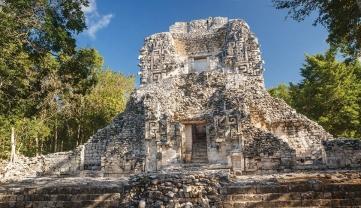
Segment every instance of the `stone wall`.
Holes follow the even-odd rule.
[[[79,175],[80,171],[81,163],[81,151],[83,150],[83,146],[81,146],[76,149],[72,151],[66,152],[61,152],[29,158],[21,156],[17,157],[14,163],[9,162],[4,168],[5,169],[0,169],[0,182],[20,180],[29,177],[34,177],[46,175],[55,175],[59,176],[72,175]]]
[[[360,168],[361,166],[361,141],[359,140],[353,140],[342,138],[339,139],[330,141],[324,141],[323,144],[324,145],[325,163],[326,163],[328,168]]]
[[[0,207],[8,208],[13,207],[35,207],[39,208],[52,207],[96,207],[163,208],[229,208],[252,207],[361,207],[361,177],[359,172],[329,172],[305,173],[247,177],[233,177],[226,171],[205,172],[196,171],[192,172],[138,175],[125,180],[81,178],[40,178],[22,181],[17,183],[1,184],[0,191]]]

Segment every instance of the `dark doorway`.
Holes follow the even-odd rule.
[[[206,128],[207,127],[203,124],[194,125],[196,124],[192,125],[192,162],[195,163],[206,163],[208,162],[207,149]]]

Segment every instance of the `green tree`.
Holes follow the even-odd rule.
[[[339,48],[342,52],[350,55],[355,58],[360,57],[361,41],[361,8],[358,4],[358,0],[272,0],[274,5],[278,9],[288,9],[289,16],[298,21],[303,21],[308,16],[310,16],[315,13],[319,13],[313,24],[321,24],[329,31],[328,41],[332,47]]]
[[[299,112],[316,121],[332,134],[337,136],[357,138],[361,138],[361,64],[357,61],[352,62],[346,61],[338,61],[334,51],[328,51],[325,55],[319,54],[312,56],[306,56],[306,62],[301,70],[301,74],[304,80],[297,84],[291,84],[288,88],[283,85],[279,87],[269,90],[271,95],[288,100],[287,102]]]
[[[29,101],[30,98],[36,99],[33,93],[41,90],[41,84],[51,72],[59,68],[58,64],[60,55],[76,56],[77,54],[74,35],[85,29],[85,19],[80,7],[89,5],[86,0],[56,0],[52,1],[44,0],[5,0],[0,11],[0,105],[2,113],[13,115],[14,114],[28,114],[29,110],[34,110],[34,106],[28,104],[36,105],[35,101]]]
[[[91,92],[90,94],[86,95],[82,104],[82,108],[78,108],[82,111],[82,119],[81,123],[84,123],[84,131],[83,138],[81,138],[81,143],[85,139],[94,134],[96,130],[103,127],[109,123],[117,114],[124,111],[126,104],[131,93],[134,89],[135,85],[135,76],[126,76],[120,73],[114,72],[110,70],[103,70],[99,75],[99,82]]]
[[[71,112],[70,107],[91,90],[96,83],[98,74],[104,62],[98,52],[93,49],[77,49],[76,47],[74,35],[82,31],[86,28],[84,15],[81,8],[88,5],[88,0],[6,0],[1,3],[0,16],[0,127],[3,133],[0,137],[0,144],[9,144],[9,131],[11,127],[15,127],[18,141],[18,149],[21,153],[32,155],[39,151],[39,147],[44,143],[54,147],[59,142],[53,138],[58,138],[58,125],[70,125],[60,120]],[[6,152],[6,145],[1,148]],[[44,148],[50,150],[49,146]]]
[[[61,55],[58,61],[59,65],[58,69],[49,74],[45,80],[41,82],[38,99],[36,103],[41,104],[36,107],[37,112],[36,115],[47,121],[51,127],[52,131],[51,137],[52,147],[48,147],[48,151],[55,151],[74,148],[73,143],[76,143],[76,137],[73,137],[73,126],[77,124],[73,122],[81,115],[78,115],[79,103],[83,100],[85,95],[89,93],[97,83],[99,73],[101,72],[103,64],[103,59],[97,51],[93,49],[80,49],[73,56]]]
[[[44,153],[69,150],[82,143],[98,129],[109,123],[114,116],[124,110],[127,99],[134,87],[134,77],[130,77],[103,69],[103,57],[94,49],[77,49],[74,35],[86,29],[84,15],[81,8],[88,5],[88,0],[5,0],[0,6],[0,159],[9,157],[11,128],[15,129],[18,153],[28,156]]]
[[[20,46],[25,47],[27,51],[36,55],[50,53],[56,54],[60,52],[68,54],[72,54],[75,53],[75,39],[73,35],[83,31],[86,27],[84,14],[81,8],[89,5],[88,0],[4,0],[0,12],[0,42],[5,45],[7,44],[16,42]]]
[[[274,88],[269,89],[268,92],[274,97],[279,98],[283,100],[288,104],[292,106],[293,104],[292,98],[290,94],[290,87],[288,85],[281,83],[283,84],[281,84]]]

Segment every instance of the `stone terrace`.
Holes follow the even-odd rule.
[[[0,207],[111,207],[178,207],[212,207],[216,208],[247,207],[361,207],[361,173],[354,171],[335,171],[311,172],[245,176],[234,177],[224,170],[205,172],[200,171],[151,174],[138,175],[127,178],[72,178],[58,178],[46,177],[25,179],[21,182],[0,184]]]

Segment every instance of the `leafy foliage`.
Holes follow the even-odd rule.
[[[80,104],[79,113],[81,117],[80,123],[84,126],[81,130],[82,135],[79,139],[81,143],[95,133],[96,130],[105,126],[120,112],[124,111],[128,98],[134,89],[135,83],[134,85],[135,79],[133,76],[125,76],[119,73],[108,70],[104,70],[99,75],[99,79],[98,83],[95,87],[89,94],[85,96],[83,101]]]
[[[336,60],[335,52],[329,51],[324,55],[319,54],[312,56],[306,56],[306,62],[301,70],[303,80],[297,84],[290,84],[290,86],[281,85],[275,88],[269,90],[271,95],[284,99],[289,104],[301,113],[316,121],[335,136],[340,136],[357,138],[361,138],[361,66],[358,61],[350,62],[344,62]]]
[[[303,21],[308,16],[310,16],[314,13],[319,13],[314,23],[315,24],[321,24],[326,27],[329,32],[328,41],[332,47],[339,48],[343,52],[350,55],[355,58],[360,55],[361,43],[361,5],[358,5],[358,0],[272,0],[274,5],[278,9],[288,9],[289,16],[298,21]]]
[[[284,100],[287,104],[292,105],[292,98],[290,94],[290,90],[288,85],[281,83],[283,84],[281,84],[274,88],[272,88],[268,90],[270,94],[274,97],[280,98]]]
[[[68,150],[85,141],[96,129],[104,126],[118,113],[123,110],[127,98],[134,85],[134,78],[103,70],[103,58],[95,49],[76,49],[75,35],[82,31],[86,28],[84,14],[81,8],[88,5],[88,0],[4,0],[0,6],[0,158],[5,158],[9,156],[11,128],[15,128],[18,153],[29,156],[50,152]]]

